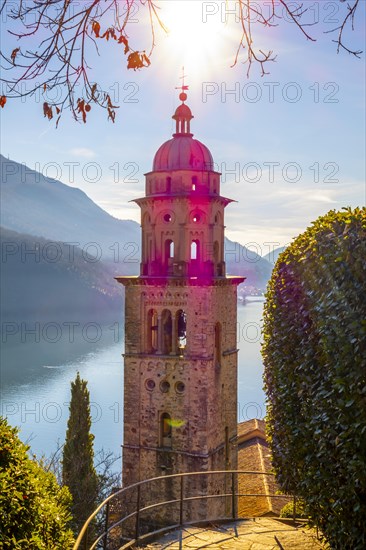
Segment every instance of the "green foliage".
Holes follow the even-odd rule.
[[[267,422],[276,475],[282,489],[296,494],[304,499],[307,511],[313,523],[319,527],[334,549],[359,550],[366,548],[366,298],[365,290],[366,270],[366,209],[358,209],[339,212],[332,211],[317,220],[287,248],[277,261],[268,289],[264,317],[264,342],[262,351],[265,367],[264,379],[268,403]]]
[[[294,505],[292,500],[291,502],[289,502],[281,509],[280,513],[280,517],[283,518],[293,518],[294,514]],[[304,501],[300,500],[296,501],[295,516],[296,518],[300,518],[307,519],[308,517],[305,508]]]
[[[75,381],[71,383],[71,392],[70,411],[65,444],[63,450],[62,470],[63,483],[69,487],[73,500],[72,509],[74,531],[78,532],[86,520],[97,506],[98,484],[98,477],[93,464],[94,455],[93,446],[94,437],[90,432],[91,422],[89,398],[89,392],[87,388],[87,381],[81,380],[78,372]]]
[[[46,471],[37,463],[29,458],[27,452],[29,448],[18,439],[18,430],[9,426],[4,418],[0,418],[0,547],[5,549],[18,550],[66,550],[73,547],[73,538],[72,533],[68,526],[71,516],[69,510],[71,498],[68,488],[59,486],[54,475]]]

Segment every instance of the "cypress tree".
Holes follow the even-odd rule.
[[[71,511],[73,516],[73,527],[75,532],[79,531],[86,520],[95,509],[97,505],[98,477],[94,467],[94,456],[93,445],[94,435],[90,434],[91,421],[89,395],[87,387],[87,382],[81,379],[78,372],[75,381],[71,383],[71,399],[69,408],[70,414],[67,428],[65,444],[63,450],[62,469],[63,483],[69,487],[73,500]]]

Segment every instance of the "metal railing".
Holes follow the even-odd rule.
[[[293,500],[294,506],[293,518],[296,518],[296,498],[293,496],[268,492],[264,493],[243,493],[238,490],[238,476],[267,476],[273,480],[274,473],[261,471],[219,470],[221,471],[194,472],[160,476],[139,482],[116,491],[103,501],[85,523],[76,540],[73,550],[90,550],[116,548],[123,550],[154,536],[187,525],[200,524],[221,521],[235,520],[256,515],[238,515],[238,499],[252,498],[256,500],[265,498]],[[224,492],[187,495],[187,480],[191,481],[198,476],[204,477],[206,484],[216,476],[223,476]],[[206,505],[213,499],[225,499],[225,512],[219,516],[209,517],[194,517],[194,509],[189,520],[184,520],[184,512],[192,512],[192,506],[195,502],[204,501]],[[144,502],[153,484],[158,483],[165,483],[170,482],[172,486],[176,481],[177,496],[168,500],[150,503]],[[141,518],[144,512],[148,512],[150,519],[158,508],[164,508],[167,515],[176,515],[175,520],[169,521],[166,517],[163,525],[159,525],[157,529],[153,527],[148,528],[148,520],[142,522]],[[102,523],[104,525],[103,532],[90,543],[88,534],[93,531],[93,523],[103,512],[104,516]],[[110,542],[117,537],[114,533],[119,527],[119,537],[123,543]],[[112,514],[114,504],[126,510],[119,510],[117,521],[115,510]],[[121,527],[125,522],[127,526],[124,534]],[[176,514],[174,514],[174,505],[176,505]],[[187,511],[187,503],[191,506]],[[128,506],[132,504],[132,512]]]

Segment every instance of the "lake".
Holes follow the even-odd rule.
[[[1,354],[1,414],[7,417],[11,425],[20,427],[21,440],[28,442],[36,456],[49,455],[58,448],[56,444],[64,442],[69,411],[70,385],[78,370],[83,379],[87,380],[90,393],[92,420],[92,432],[95,436],[94,446],[96,450],[103,448],[119,455],[121,451],[123,419],[123,324],[116,323],[103,327],[90,322],[77,328],[70,323],[33,326],[34,332],[29,332],[30,327],[18,325],[8,328],[8,335]],[[238,304],[238,345],[239,351],[238,372],[238,422],[254,417],[263,418],[265,410],[262,376],[263,369],[260,351],[260,328],[264,300],[260,298],[249,298],[246,305]]]

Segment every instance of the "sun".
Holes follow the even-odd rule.
[[[161,17],[168,31],[164,41],[165,57],[170,65],[180,66],[184,65],[189,74],[190,80],[207,73],[213,67],[227,60],[227,53],[230,49],[230,42],[228,28],[220,12],[217,7],[221,2],[208,2],[197,0],[170,0],[162,4]]]

